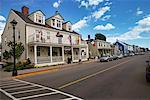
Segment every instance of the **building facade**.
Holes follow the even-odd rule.
[[[20,12],[15,10],[11,10],[9,14],[8,18],[4,31],[2,35],[2,52],[6,51],[4,50],[9,50],[9,47],[5,44],[8,44],[6,43],[13,40],[12,37],[12,27],[10,23],[14,18],[18,23],[16,26],[15,37],[16,35],[16,42],[22,42],[25,48],[25,50],[22,55],[21,54],[20,60],[29,58],[33,64],[37,65],[47,65],[62,64],[67,62],[69,57],[72,61],[73,62],[78,62],[80,58],[82,61],[87,60],[88,56],[88,47],[87,42],[81,39],[81,35],[76,32],[72,30],[72,26],[71,22],[67,21],[64,20],[64,19],[59,12],[57,12],[52,16],[46,19],[46,17],[44,13],[40,10],[38,10],[30,14],[29,13],[29,8],[25,7],[22,7],[22,12]]]
[[[93,58],[97,56],[101,57],[107,55],[112,55],[112,52],[111,43],[107,42],[103,40],[100,40],[96,39],[98,40],[94,40],[92,41],[88,40],[89,50],[89,54],[90,58]]]
[[[120,55],[120,54],[124,55],[128,54],[128,46],[124,43],[119,41],[115,41],[117,42],[113,44],[118,48],[117,50],[117,54]]]

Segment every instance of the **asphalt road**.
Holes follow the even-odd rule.
[[[22,80],[40,85],[58,90],[86,100],[138,100],[150,100],[150,83],[147,83],[145,79],[145,65],[146,67],[145,61],[150,58],[149,57],[150,55],[146,54],[147,55],[141,55],[129,57],[113,61],[100,63],[100,62],[95,63],[79,64],[78,65],[63,69],[57,70],[56,72],[50,73],[46,73],[44,74],[27,77],[20,79]],[[35,98],[32,100],[40,100],[45,99],[50,100],[50,96],[44,96],[39,98]],[[23,94],[17,94],[19,98]],[[56,95],[53,99],[57,99]]]

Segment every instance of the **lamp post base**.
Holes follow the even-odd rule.
[[[18,75],[17,70],[15,70],[12,72],[12,76],[17,76]]]

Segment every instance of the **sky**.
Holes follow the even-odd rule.
[[[20,11],[22,6],[26,6],[29,7],[29,12],[31,13],[36,10],[40,10],[43,11],[46,16],[46,18],[48,18],[53,15],[54,15],[55,11],[57,11],[64,17],[65,21],[71,21],[73,25],[72,26],[73,30],[74,30],[81,34],[83,39],[87,39],[87,36],[90,35],[93,39],[96,33],[101,33],[105,35],[107,39],[107,41],[113,43],[117,40],[119,40],[127,43],[133,45],[137,45],[143,47],[150,48],[150,0],[0,0],[0,34],[2,34],[6,22],[10,10],[13,9]]]

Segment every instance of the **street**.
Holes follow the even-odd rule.
[[[132,100],[149,100],[150,98],[150,84],[146,82],[145,77],[145,69],[146,65],[145,61],[149,59],[150,54],[146,54],[144,55],[138,55],[108,62],[94,62],[90,63],[80,64],[70,67],[61,69],[51,73],[45,73],[43,74],[30,76],[23,78],[11,80],[11,81],[16,82],[17,82],[17,85],[12,83],[12,86],[10,85],[5,84],[5,86],[2,85],[2,81],[0,86],[4,91],[11,92],[10,94],[14,96],[12,97],[19,98],[20,100],[25,99],[39,100],[46,99],[48,100],[53,99],[63,99],[70,100],[70,99],[77,100],[83,99],[86,100],[120,100],[122,99],[127,100],[131,99]],[[2,99],[6,99],[8,97],[1,93],[2,97]],[[25,85],[24,89],[16,90],[18,89],[20,85],[21,89]],[[58,93],[60,95],[55,95],[55,93],[57,94]],[[51,95],[55,96],[53,97],[49,96]],[[25,91],[27,92],[22,92]]]

